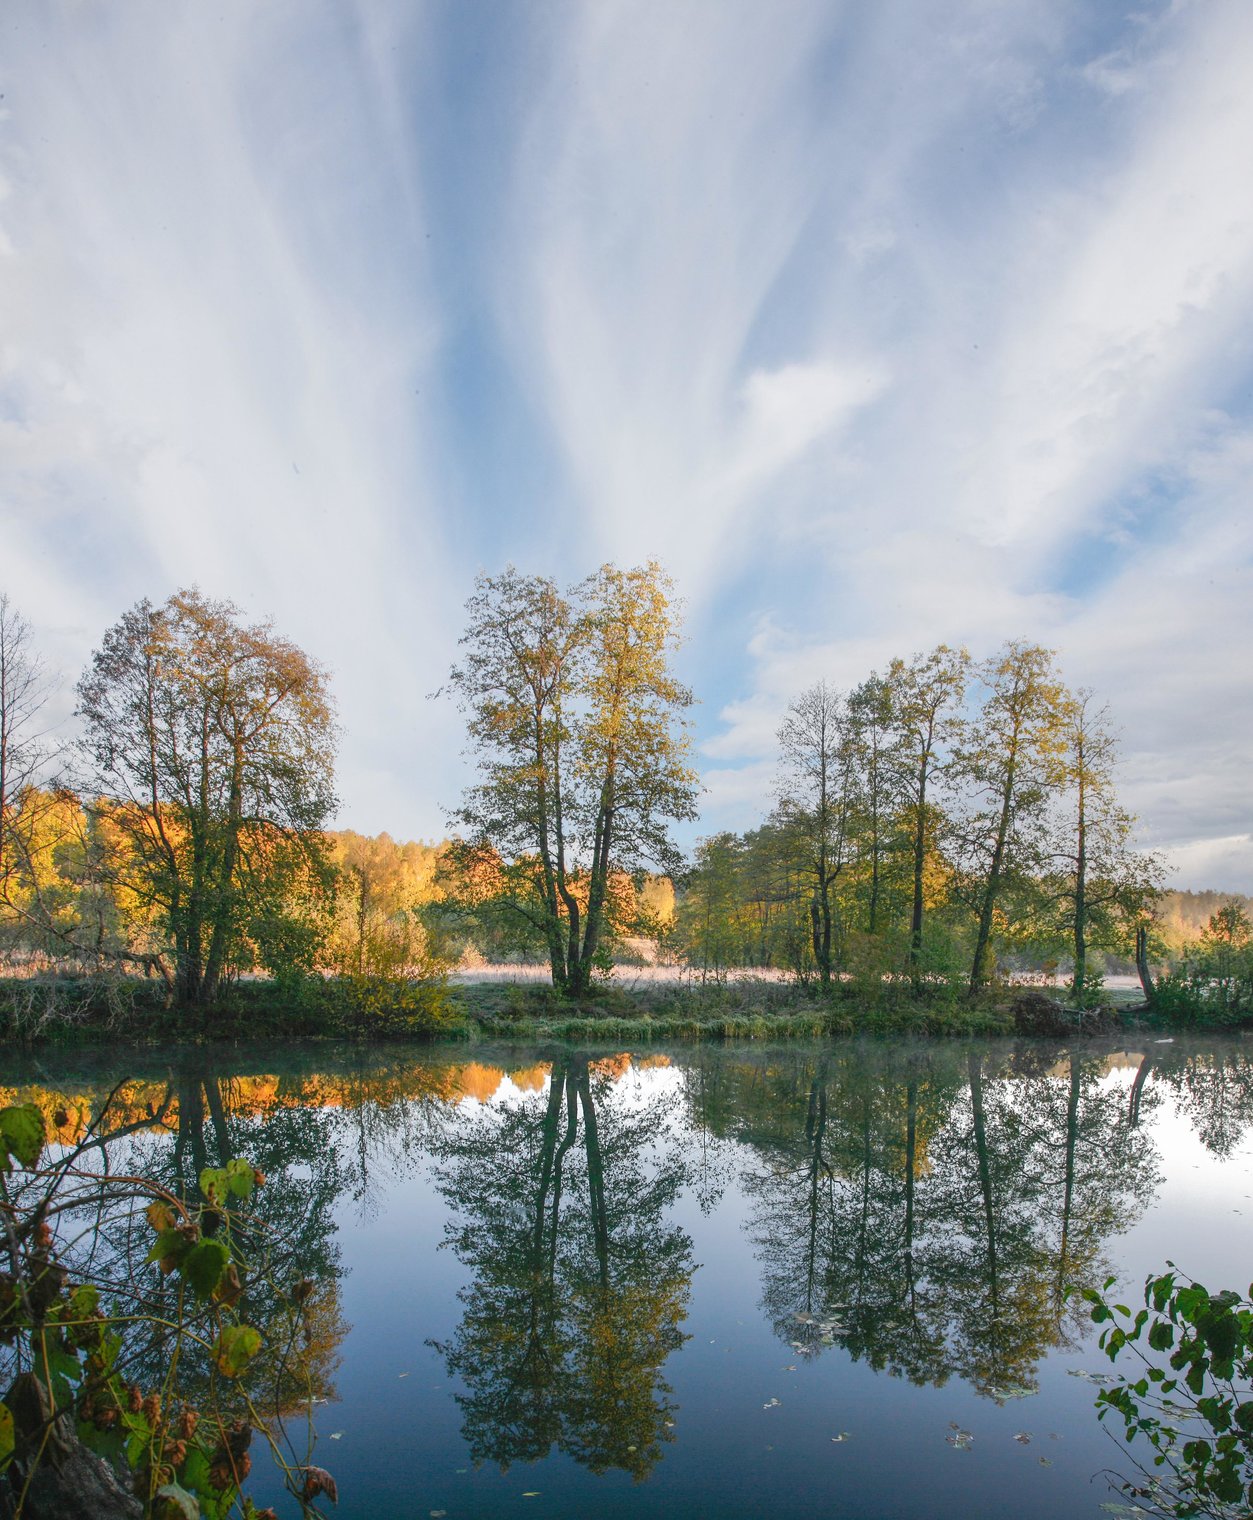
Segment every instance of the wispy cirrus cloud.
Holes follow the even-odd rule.
[[[448,666],[473,573],[508,560],[574,580],[602,558],[665,560],[690,604],[686,672],[707,700],[698,727],[710,778],[704,827],[751,824],[769,802],[774,727],[792,695],[819,675],[849,685],[892,656],[946,640],[982,653],[1017,635],[1054,645],[1071,677],[1107,695],[1124,730],[1127,788],[1150,840],[1219,885],[1253,885],[1244,779],[1250,748],[1248,465],[1253,461],[1253,95],[1253,14],[1238,0],[1117,10],[1083,0],[957,0],[940,14],[919,0],[865,6],[817,0],[599,0],[533,8],[299,4],[220,14],[192,5],[30,9],[6,32],[0,235],[0,483],[6,582],[70,670],[128,602],[192,579],[264,613],[334,666],[345,715],[344,818],[361,827],[435,833],[460,780],[453,714],[421,699]]]

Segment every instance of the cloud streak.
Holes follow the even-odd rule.
[[[868,7],[814,0],[602,0],[517,11],[280,3],[249,14],[185,5],[30,9],[7,32],[0,175],[0,485],[7,589],[41,627],[52,657],[71,671],[125,605],[191,580],[264,613],[334,667],[345,718],[344,818],[358,827],[436,834],[462,780],[454,714],[422,699],[447,669],[473,573],[509,559],[573,581],[602,559],[666,561],[690,604],[686,673],[707,700],[697,733],[710,774],[704,828],[749,825],[768,804],[774,728],[790,697],[819,675],[849,685],[891,658],[947,639],[982,653],[1018,635],[1054,645],[1071,679],[1097,688],[1123,725],[1128,800],[1192,882],[1253,889],[1246,778],[1252,745],[1247,484],[1253,456],[1253,95],[1253,14],[1236,0],[1118,12],[1079,0],[956,0],[942,16],[917,0]]]

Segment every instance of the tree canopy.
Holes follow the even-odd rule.
[[[109,870],[130,893],[151,909],[163,942],[162,964],[183,1003],[211,1003],[232,950],[243,935],[264,932],[300,898],[291,878],[319,875],[318,834],[335,805],[333,774],[335,725],[325,672],[293,644],[277,635],[269,623],[245,624],[237,607],[185,589],[160,606],[142,600],[107,632],[77,690],[84,729],[82,747],[108,838]],[[271,888],[281,881],[285,903],[277,903]]]
[[[652,869],[674,870],[680,860],[667,829],[671,822],[695,817],[696,776],[689,766],[683,716],[692,695],[673,675],[669,664],[678,640],[678,611],[671,582],[655,562],[625,572],[608,564],[563,595],[550,579],[524,575],[511,567],[500,575],[480,577],[469,601],[461,662],[451,671],[451,684],[464,711],[480,777],[452,818],[465,833],[450,851],[446,874],[455,897],[479,911],[506,916],[547,954],[555,985],[576,995],[586,991],[614,936],[628,927],[626,907],[636,896],[620,891],[623,880]]]

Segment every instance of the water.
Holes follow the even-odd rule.
[[[1245,1287],[1253,1270],[1253,1063],[1239,1043],[1177,1041],[1121,1050],[980,1044],[889,1043],[611,1052],[571,1048],[303,1050],[57,1058],[10,1072],[0,1102],[35,1097],[66,1141],[119,1079],[112,1122],[136,1127],[115,1145],[116,1159],[173,1179],[238,1153],[268,1174],[258,1204],[282,1243],[274,1279],[311,1278],[313,1343],[306,1353],[318,1462],[339,1481],[338,1515],[776,1517],[1101,1516],[1131,1462],[1094,1417],[1095,1385],[1074,1373],[1108,1372],[1082,1308],[1064,1288],[1116,1276],[1125,1302],[1170,1258],[1209,1286]],[[295,1514],[258,1453],[252,1493]],[[249,1313],[277,1344],[281,1317],[259,1286]],[[295,1437],[304,1440],[298,1400],[284,1396]]]

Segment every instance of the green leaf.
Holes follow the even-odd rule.
[[[242,1158],[235,1158],[228,1162],[225,1170],[228,1180],[229,1191],[236,1197],[243,1199],[250,1197],[254,1186],[254,1170],[251,1164]]]
[[[227,1377],[236,1378],[261,1348],[261,1335],[255,1328],[247,1325],[237,1325],[224,1328],[220,1334],[214,1352],[217,1368]]]
[[[213,1204],[221,1204],[225,1199],[230,1189],[230,1175],[225,1169],[205,1167],[199,1175],[199,1187],[204,1196]]]
[[[162,1271],[168,1274],[177,1268],[191,1249],[191,1243],[185,1235],[176,1229],[162,1229],[144,1261],[149,1262],[159,1262]]]
[[[44,1121],[38,1109],[33,1103],[0,1109],[0,1170],[7,1172],[12,1169],[10,1156],[24,1169],[32,1169],[36,1166],[45,1141]]]
[[[177,1483],[172,1481],[161,1486],[157,1491],[156,1497],[158,1501],[157,1513],[161,1520],[200,1520],[201,1509],[196,1497]]]
[[[223,1244],[216,1240],[201,1240],[182,1260],[181,1271],[184,1278],[200,1298],[207,1299],[214,1293],[229,1262],[229,1253]]]
[[[15,1438],[14,1423],[12,1413],[4,1403],[0,1401],[0,1473],[6,1468],[14,1452]]]

